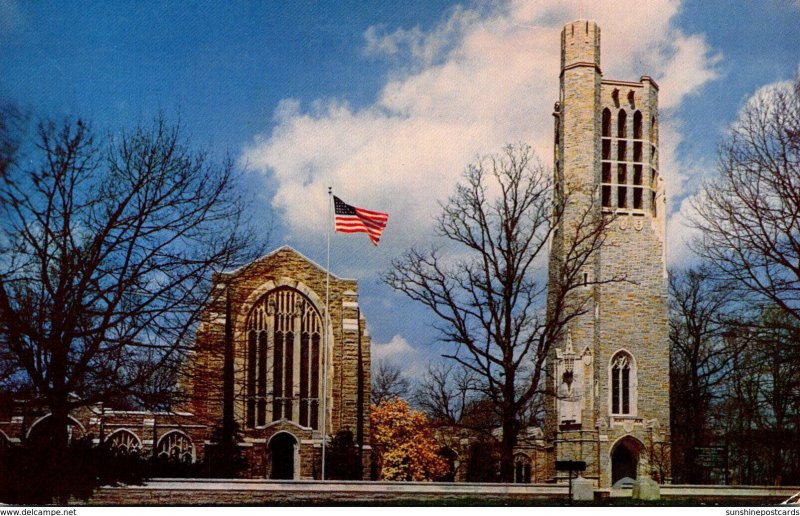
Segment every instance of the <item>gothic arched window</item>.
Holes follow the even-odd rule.
[[[171,458],[186,463],[190,463],[194,462],[194,447],[190,438],[182,432],[176,431],[171,431],[164,435],[158,442],[157,452],[159,458]]]
[[[640,111],[636,110],[634,114],[634,139],[642,139],[642,115]]]
[[[254,306],[247,320],[246,383],[246,427],[265,426],[268,421],[291,420],[305,427],[318,428],[320,386],[322,323],[319,312],[309,299],[294,289],[282,287],[265,294]]]
[[[616,415],[635,415],[636,411],[636,372],[634,360],[631,355],[624,351],[619,351],[613,357],[610,365],[611,387],[611,414]]]
[[[627,119],[627,115],[625,110],[620,110],[618,116],[618,127],[617,125],[618,133],[618,138],[627,138],[627,124],[626,126]]]
[[[131,453],[141,451],[141,442],[137,436],[132,432],[125,429],[115,431],[107,439],[109,447],[112,451],[118,452]]]
[[[602,206],[607,208],[611,206],[611,190],[612,186],[611,169],[611,113],[610,109],[605,108],[602,113],[602,194]]]
[[[517,454],[514,458],[514,483],[531,483],[531,461],[529,457],[523,454]]]

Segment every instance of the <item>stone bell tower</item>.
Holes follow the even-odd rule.
[[[566,24],[561,33],[560,97],[555,107],[555,177],[572,196],[556,238],[565,238],[563,227],[588,210],[595,210],[595,215],[613,219],[603,246],[582,271],[584,295],[589,300],[584,313],[572,321],[566,336],[552,349],[548,361],[548,391],[555,394],[547,400],[545,432],[553,446],[554,460],[586,461],[584,477],[593,480],[598,487],[608,487],[622,480],[650,477],[660,482],[670,481],[669,416],[669,359],[667,277],[665,261],[665,194],[658,158],[658,85],[646,75],[637,82],[606,79],[602,74],[600,55],[600,29],[594,21],[580,20]],[[553,243],[551,263],[559,259],[562,246]]]

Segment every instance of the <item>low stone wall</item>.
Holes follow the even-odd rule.
[[[503,499],[528,500],[562,500],[567,498],[568,490],[567,485],[537,484],[504,484],[405,482],[324,481],[218,480],[198,480],[158,479],[141,486],[103,487],[87,503],[91,505],[271,505],[280,504],[303,505],[348,504],[401,504],[405,501],[410,502],[476,498],[502,503]]]
[[[142,486],[102,487],[88,503],[92,505],[315,505],[348,504],[376,505],[414,503],[434,503],[447,500],[468,503],[473,499],[485,503],[501,505],[505,502],[543,504],[551,502],[555,505],[565,503],[568,496],[567,484],[513,484],[337,481],[208,480],[176,479],[156,479]],[[779,503],[800,492],[800,487],[681,485],[661,485],[660,492],[663,505],[697,502],[721,505],[747,504],[754,505]],[[631,489],[597,490],[595,500],[626,498],[631,496]]]
[[[695,499],[699,500],[712,499],[722,504],[728,501],[746,502],[751,501],[755,504],[760,501],[767,502],[778,502],[783,501],[800,492],[800,486],[730,486],[708,485],[661,485],[661,497],[670,500],[688,500]]]

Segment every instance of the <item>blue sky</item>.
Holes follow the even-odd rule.
[[[86,117],[100,130],[116,130],[150,120],[159,111],[182,123],[193,143],[235,156],[248,171],[249,186],[258,193],[256,214],[277,226],[270,243],[277,246],[287,242],[321,264],[325,259],[326,186],[330,185],[349,203],[390,212],[389,226],[380,247],[374,249],[364,235],[334,237],[332,270],[360,280],[361,300],[378,355],[389,357],[417,373],[428,359],[439,355],[426,312],[379,283],[377,274],[407,247],[428,244],[437,201],[446,197],[466,164],[479,154],[497,151],[504,142],[529,142],[546,163],[552,153],[550,110],[557,97],[559,27],[578,16],[580,10],[601,24],[603,43],[602,67],[607,78],[635,80],[647,73],[660,82],[663,127],[661,153],[670,204],[668,231],[670,263],[686,259],[684,223],[691,210],[688,203],[702,180],[713,174],[716,145],[743,104],[758,88],[796,76],[800,62],[800,2],[796,0],[733,1],[725,0],[649,0],[641,1],[517,0],[507,2],[389,1],[191,2],[65,2],[0,0],[0,97],[16,102],[31,112],[57,118],[68,115]]]

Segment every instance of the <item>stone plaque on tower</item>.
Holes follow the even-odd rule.
[[[582,423],[582,413],[585,407],[586,392],[584,388],[592,383],[587,380],[587,367],[591,365],[592,359],[588,346],[578,353],[574,349],[571,334],[568,334],[565,348],[556,350],[557,365],[556,370],[556,376],[560,383],[557,390],[558,408],[558,425],[577,426]]]

